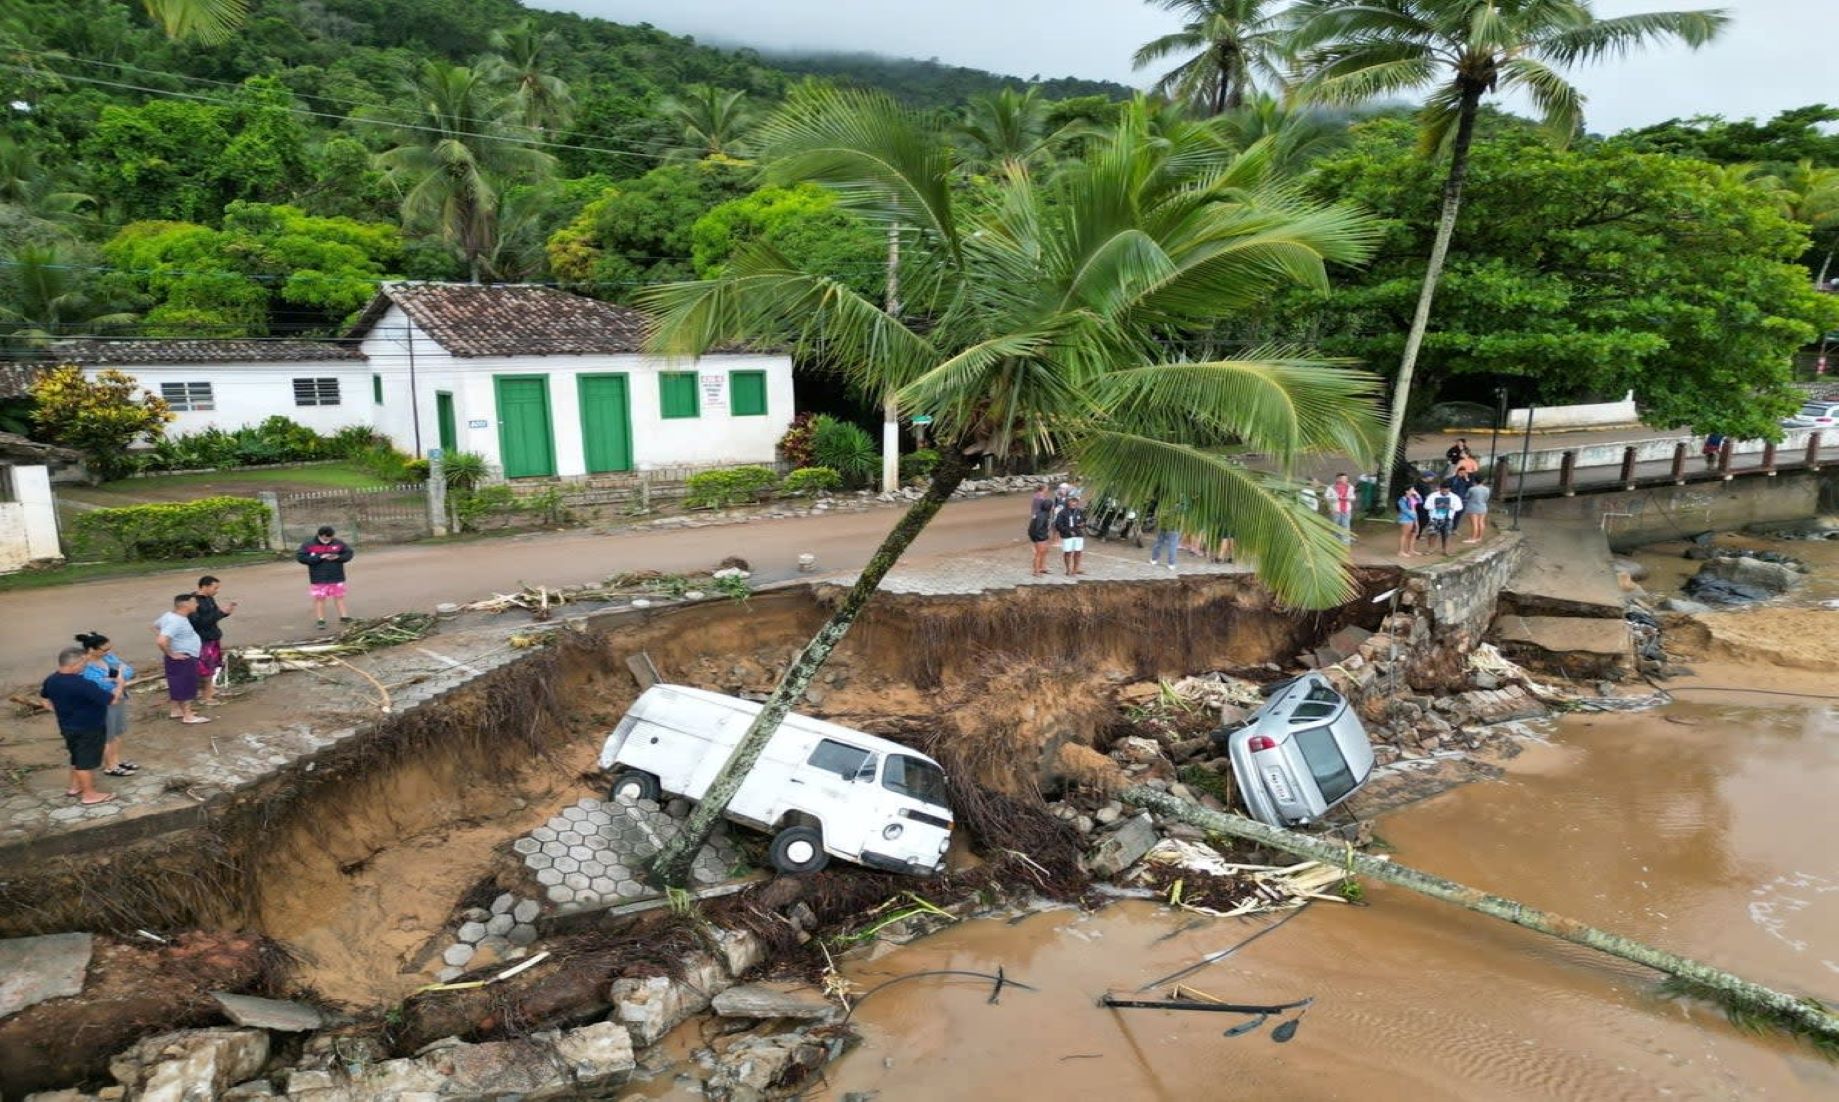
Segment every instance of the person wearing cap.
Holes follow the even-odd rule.
[[[1081,566],[1087,519],[1081,498],[1075,494],[1068,498],[1065,507],[1061,509],[1055,519],[1055,531],[1061,536],[1064,571],[1069,576],[1083,573]]]

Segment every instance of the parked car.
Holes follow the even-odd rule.
[[[941,868],[954,824],[943,769],[929,757],[885,739],[795,713],[787,715],[725,811],[727,819],[774,835],[769,852],[773,866],[789,874],[823,869],[831,856],[883,870],[929,875]],[[761,708],[759,703],[688,687],[662,684],[646,689],[606,739],[598,764],[614,772],[610,796],[654,800],[665,794],[700,800]]]
[[[1839,426],[1839,402],[1814,401],[1805,403],[1797,414],[1783,419],[1781,423],[1786,428],[1816,428],[1825,429]]]
[[[1313,822],[1358,791],[1371,777],[1376,762],[1366,730],[1346,699],[1320,673],[1310,673],[1272,687],[1265,703],[1241,726],[1215,731],[1214,739],[1225,744],[1240,794],[1252,817],[1270,826],[1287,827]]]

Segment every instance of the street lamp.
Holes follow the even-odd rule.
[[[1495,388],[1494,393],[1497,400],[1497,406],[1490,446],[1490,456],[1488,468],[1488,478],[1493,477],[1499,435],[1503,426],[1507,410],[1507,389],[1503,386]]]

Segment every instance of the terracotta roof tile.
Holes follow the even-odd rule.
[[[354,341],[287,339],[94,339],[58,343],[52,347],[53,358],[86,366],[186,364],[285,363],[313,361],[366,359]]]
[[[403,283],[386,285],[354,328],[354,334],[366,333],[375,324],[390,301],[400,306],[411,319],[453,356],[462,357],[638,353],[643,349],[646,322],[639,311],[547,287],[523,284],[503,285]]]
[[[0,362],[0,399],[22,397],[27,394],[38,370],[38,365],[18,362]]]

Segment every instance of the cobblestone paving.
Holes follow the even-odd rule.
[[[904,561],[896,565],[883,581],[881,589],[888,592],[933,595],[975,594],[1030,585],[1062,586],[1105,581],[1144,581],[1198,574],[1217,575],[1250,573],[1252,568],[1241,563],[1210,563],[1205,557],[1182,552],[1175,571],[1149,563],[1150,547],[1139,549],[1126,542],[1089,540],[1082,561],[1082,574],[1075,576],[1064,575],[1062,558],[1057,542],[1048,558],[1048,575],[1031,575],[1031,547],[1018,541],[1016,547]],[[858,575],[857,571],[824,579],[842,585],[852,584]]]
[[[642,867],[680,828],[680,816],[664,811],[655,801],[601,800],[584,798],[512,844],[544,896],[560,914],[656,898],[662,894],[642,881]],[[723,882],[740,864],[739,853],[723,829],[698,855],[692,867],[692,883],[702,886]]]

